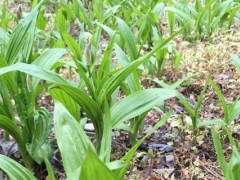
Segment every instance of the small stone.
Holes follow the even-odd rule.
[[[173,163],[174,161],[174,157],[171,153],[170,155],[167,155],[166,158],[166,162],[169,163]]]
[[[94,131],[94,127],[92,123],[87,123],[86,125],[85,123],[84,129],[87,131]]]

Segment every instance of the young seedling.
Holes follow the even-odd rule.
[[[200,95],[199,95],[197,103],[195,107],[193,108],[191,105],[182,94],[179,93],[177,97],[183,105],[188,113],[192,121],[192,126],[193,134],[194,138],[196,138],[199,126],[199,124],[201,121],[201,119],[199,117],[199,112],[204,96],[205,93],[208,87],[208,86],[210,79],[208,79]]]
[[[239,116],[240,112],[240,100],[238,100],[238,99],[234,101],[234,102],[229,105],[227,103],[223,95],[215,82],[211,79],[210,78],[210,82],[212,86],[220,101],[224,111],[224,119],[223,117],[224,122],[228,125],[230,125],[230,124],[235,118]]]

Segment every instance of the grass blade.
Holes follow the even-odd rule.
[[[219,134],[218,134],[216,129],[214,128],[213,127],[212,132],[213,140],[215,149],[217,153],[218,160],[220,164],[220,166],[224,174],[226,175],[227,164],[224,156],[221,143]]]

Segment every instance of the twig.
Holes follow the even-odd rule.
[[[204,169],[215,177],[223,179],[222,178],[222,176],[220,175],[215,171],[211,168],[209,168],[201,161],[200,160],[201,165]]]

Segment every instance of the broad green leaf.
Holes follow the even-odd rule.
[[[108,163],[110,160],[111,150],[112,144],[111,146],[112,138],[112,124],[111,119],[110,108],[108,103],[106,99],[105,101],[104,108],[104,113],[105,111],[103,118],[103,134],[101,143],[100,154],[100,158],[104,163]]]
[[[80,46],[72,36],[67,33],[63,33],[61,34],[62,36],[63,41],[67,44],[71,51],[74,57],[75,58],[79,61],[82,61],[82,48],[81,50]]]
[[[31,63],[30,62],[29,60],[33,44],[35,32],[35,28],[38,14],[42,3],[42,0],[29,14],[23,22],[19,24],[13,32],[10,38],[10,40],[6,56],[6,61],[8,65],[14,64],[15,63],[20,60],[27,63]]]
[[[84,160],[86,155],[86,150],[87,150],[89,146],[93,146],[88,138],[85,133],[82,127],[76,120],[66,109],[62,104],[56,101],[55,104],[54,114],[54,118],[55,132],[57,141],[61,154],[64,168],[68,178],[75,170],[82,166]]]
[[[126,44],[127,49],[130,55],[132,61],[138,58],[138,52],[137,48],[136,39],[135,37],[128,26],[122,19],[118,18],[117,19],[117,26]]]
[[[22,135],[19,128],[17,126],[15,122],[7,117],[2,115],[0,115],[0,128],[3,129],[9,133],[16,141],[19,147],[20,151],[20,153],[24,153],[25,148],[25,144],[23,142]]]
[[[106,31],[111,38],[116,34],[116,31],[113,30],[109,27],[103,24],[97,23],[104,31]]]
[[[75,102],[71,96],[67,94],[64,90],[56,88],[53,88],[49,90],[49,92],[55,100],[56,100],[62,103],[75,119],[78,121],[80,120],[80,109],[79,105]]]
[[[41,107],[39,109],[35,111],[34,120],[34,128],[31,143],[27,144],[26,146],[29,153],[35,160],[37,162],[40,164],[43,162],[45,157],[40,157],[38,156],[38,152],[39,150],[42,151],[46,150],[48,152],[44,153],[46,152],[43,153],[46,154],[49,159],[50,155],[49,153],[48,155],[49,150],[46,148],[40,149],[43,144],[45,143],[51,130],[51,118],[49,113],[45,108]]]
[[[67,81],[56,73],[42,68],[38,66],[33,64],[17,63],[3,68],[0,68],[0,76],[6,73],[14,71],[18,71],[23,72],[27,74],[38,78],[44,80],[55,83],[65,84],[69,84]]]
[[[4,74],[2,77],[3,82],[5,83],[8,88],[10,92],[16,92],[16,83],[13,79],[13,73],[7,73],[9,74]],[[3,68],[1,67],[6,67],[7,65],[4,58],[1,56],[0,57],[0,67]]]
[[[52,150],[50,144],[46,142],[47,143],[42,144],[41,147],[38,148],[36,152],[33,153],[35,154],[30,154],[31,158],[39,164],[43,164],[42,163],[47,161],[45,160],[49,160],[52,155]],[[26,146],[26,147],[29,152],[31,151],[31,145],[30,147],[28,143]]]
[[[95,152],[90,148],[89,147],[86,153],[86,156],[83,163],[81,170],[81,174],[79,179],[90,180],[105,180],[103,179],[110,180],[116,180],[116,177],[114,177],[114,173],[109,169],[107,167],[99,158]]]
[[[174,68],[175,74],[177,72],[181,61],[183,58],[183,53],[181,53],[183,52],[179,53],[176,55],[175,56],[173,62],[174,60],[173,65],[174,63]]]
[[[2,48],[3,53],[5,54],[5,50],[7,49],[7,46],[9,42],[10,36],[4,29],[0,28],[0,40]]]
[[[67,13],[64,7],[62,7],[58,10],[56,18],[57,26],[58,30],[60,34],[62,33],[66,33],[67,31]]]
[[[164,11],[164,4],[165,3],[161,2],[157,4],[156,5],[153,9],[153,11],[156,15],[157,17],[161,16]]]
[[[141,89],[141,85],[139,79],[139,75],[138,77],[137,71],[133,71],[131,75],[128,75],[130,76],[126,78],[126,83],[128,88],[129,86],[130,92],[135,92]],[[131,62],[122,49],[116,44],[115,45],[115,51],[118,58],[119,63],[121,66],[122,67],[127,66]]]
[[[55,48],[53,49],[48,49],[43,52],[36,60],[34,60],[32,64],[39,66],[44,69],[50,70],[53,66],[67,51],[65,49]],[[33,86],[34,90],[38,84],[40,80],[35,78],[33,78],[32,80]]]
[[[135,117],[142,114],[143,113],[148,111],[155,106],[159,104],[159,102],[160,102],[173,97],[177,95],[177,91],[168,89],[154,88],[156,89],[148,89],[139,91],[128,96],[114,105],[111,109],[111,113],[112,123],[113,128],[117,128],[119,124],[120,124],[125,121]]]
[[[97,24],[105,31],[106,31],[111,38],[113,38],[113,37],[116,33],[116,31],[115,31],[109,27],[105,25],[100,23],[95,23]],[[117,34],[115,38],[115,43],[116,43],[120,45],[121,44],[120,35]]]
[[[102,28],[98,26],[97,26],[94,33],[91,37],[89,36],[88,35],[88,39],[92,41],[90,42],[92,49],[90,50],[92,50],[91,54],[92,54],[95,60],[96,60],[98,55],[97,54],[97,50],[99,47],[100,41],[102,37]]]
[[[41,13],[39,13],[36,24],[36,27],[42,30],[44,30],[47,24],[47,19],[44,17],[43,12],[42,10]]]
[[[80,180],[81,171],[81,167],[77,167],[79,168],[75,169],[75,171],[68,175],[67,180]]]
[[[12,159],[0,154],[0,169],[1,169],[9,176],[11,180],[36,180],[38,179],[34,177],[32,172],[31,172],[20,164],[13,160]]]
[[[50,70],[55,63],[59,61],[59,60],[63,55],[67,53],[68,52],[64,49],[60,48],[55,48],[51,49],[47,49],[45,50],[44,51],[38,58],[34,60],[32,64],[34,64],[42,67],[43,68],[48,69]]]
[[[11,99],[9,95],[9,93],[7,87],[4,83],[4,82],[0,76],[0,82],[1,86],[0,91],[0,95],[4,109],[5,109],[4,112],[5,110],[4,114],[6,114],[8,118],[9,117],[11,119],[15,118],[14,117],[14,112],[12,111],[14,111],[11,103]]]
[[[7,30],[8,28],[8,19],[7,12],[8,6],[8,2],[9,1],[5,0],[1,2],[1,19],[0,24],[3,28]]]
[[[124,167],[125,166],[127,165],[122,161],[120,160],[116,160],[108,163],[105,163],[107,167],[111,170],[116,170]]]
[[[91,120],[94,126],[95,132],[95,137],[97,141],[96,147],[98,151],[100,147],[100,142],[102,138],[103,133],[102,135],[103,126],[102,121],[103,121],[102,116],[102,111],[99,105],[92,99],[86,94],[82,91],[73,87],[70,86],[58,85],[59,86],[54,88],[59,88],[65,91],[69,96],[73,98],[74,101],[78,103],[83,112],[86,112],[88,116]]]
[[[103,14],[104,10],[103,5],[103,1],[101,0],[100,1],[96,1],[92,4],[93,12],[96,17],[98,20],[99,21],[101,21],[103,18]]]
[[[64,92],[68,94],[69,96],[73,98],[73,100],[77,102],[83,110],[85,112],[86,112],[91,119],[91,120],[95,121],[92,123],[96,123],[98,121],[102,122],[102,113],[100,108],[97,103],[93,100],[86,94],[82,91],[76,88],[69,86],[61,85],[56,86],[58,87],[53,87],[54,89],[56,88],[64,90]]]
[[[144,43],[146,43],[146,41],[148,41],[151,35],[151,30],[152,22],[151,22],[149,13],[146,14],[145,13],[139,21],[141,22],[139,22],[140,26],[137,34],[136,41],[136,42],[141,44],[140,49],[139,47],[138,52],[140,52]]]

